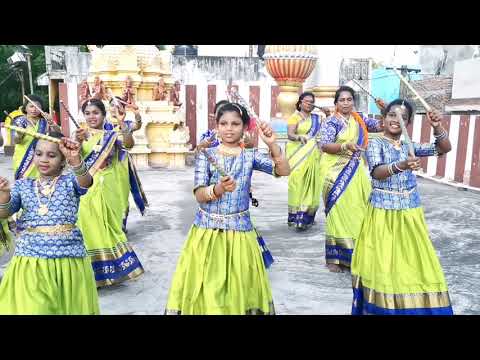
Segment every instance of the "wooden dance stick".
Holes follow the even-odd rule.
[[[377,106],[380,110],[384,110],[385,107],[377,103],[377,98],[376,98],[367,90],[358,82],[354,79],[351,80],[357,85],[357,86],[374,100]]]
[[[402,114],[400,108],[396,107],[395,112],[397,116],[399,122],[403,133],[405,137],[405,141],[407,142],[409,148],[409,152],[412,157],[416,156],[415,155],[413,144],[410,138],[404,122]]]
[[[35,132],[30,131],[25,129],[21,127],[14,126],[5,124],[4,127],[8,129],[16,131],[16,132],[24,134],[41,140],[45,140],[51,142],[59,144],[61,143],[61,139],[58,139],[50,136]]]
[[[114,106],[119,107],[119,101],[121,100],[117,99],[117,98],[113,93],[111,89],[108,89],[108,93],[110,96],[114,104]],[[124,103],[126,102],[121,101]]]
[[[121,103],[125,105],[132,105],[122,100],[115,97],[116,101]]]
[[[217,162],[212,156],[210,156],[206,150],[207,149],[202,148],[201,150],[204,155],[205,155],[207,159],[220,174],[223,177],[229,176]]]
[[[418,99],[422,104],[426,111],[428,112],[432,111],[432,109],[428,104],[418,93],[401,74],[401,73],[397,71],[399,70],[393,69],[395,73],[400,79],[408,88]]]
[[[250,117],[254,117],[256,119],[260,120],[258,115],[255,112],[253,108],[240,94],[238,90],[236,90],[233,94],[232,91],[228,92],[227,90],[227,98],[230,102],[234,102],[234,100],[245,108],[249,114]]]
[[[39,106],[37,106],[35,102],[34,102],[26,95],[24,95],[24,98],[32,104],[41,114],[48,122],[52,122],[48,119],[49,114],[48,114],[42,110]]]
[[[64,102],[61,100],[60,99],[60,103],[66,112],[69,117],[72,121],[76,127],[77,129],[81,127],[80,126],[68,109]]]

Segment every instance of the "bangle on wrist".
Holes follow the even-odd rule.
[[[444,139],[448,138],[448,134],[446,130],[444,129],[441,130],[443,131],[439,134],[434,134],[435,139],[438,141],[444,140]]]
[[[218,199],[218,196],[215,192],[215,186],[217,185],[213,185],[212,188],[212,192],[216,199]]]
[[[7,203],[0,203],[0,210],[9,210],[11,202],[11,198]]]
[[[81,168],[84,162],[82,158],[80,158],[80,160],[79,164],[74,166],[75,165],[71,165],[67,160],[68,167],[69,166],[72,170]]]
[[[396,173],[400,173],[404,171],[406,170],[402,169],[398,166],[398,162],[395,162],[393,165],[396,170],[399,171]]]
[[[387,167],[387,171],[390,176],[394,175],[393,168],[393,164],[388,164]]]
[[[209,201],[217,200],[218,198],[215,194],[214,189],[215,185],[211,185],[207,187],[207,196]]]
[[[70,166],[71,171],[73,172],[75,176],[80,177],[84,176],[88,173],[88,169],[83,159],[82,158],[80,165],[79,165],[75,167]]]

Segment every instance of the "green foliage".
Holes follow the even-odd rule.
[[[16,74],[12,74],[0,87],[0,111],[3,115],[3,110],[10,112],[18,108],[23,103],[21,85],[20,79]],[[36,82],[37,77],[46,72],[45,56],[44,45],[27,45],[32,53],[31,61],[33,86],[33,93],[42,97],[46,106],[48,112],[48,86],[38,86]],[[14,52],[19,50],[18,45],[0,45],[0,83],[8,77],[13,72],[6,60],[15,53]],[[22,66],[23,72],[25,92],[28,96],[31,92],[30,90],[28,68],[26,64]],[[87,45],[78,45],[81,52],[88,52]],[[155,45],[160,50],[166,50],[166,45]]]
[[[18,108],[23,103],[21,85],[20,80],[17,75],[13,75],[0,86],[0,91],[2,95],[0,98],[0,111],[3,115],[3,110],[10,112]],[[36,78],[40,75],[46,72],[44,45],[28,45],[32,53],[31,61],[33,85],[34,89],[33,93],[43,98],[45,104],[48,104],[48,88],[45,86],[40,86],[36,85]],[[8,63],[7,59],[15,53],[19,49],[14,45],[0,45],[0,82],[7,78],[12,72]],[[28,68],[26,64],[22,66],[24,79],[25,92],[27,95],[31,93],[29,82]]]

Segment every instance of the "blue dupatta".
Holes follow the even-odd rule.
[[[349,160],[347,162],[341,157],[335,167],[337,169],[341,169],[326,198],[325,203],[325,213],[327,216],[329,212],[348,186],[356,171],[360,163],[361,155],[361,151],[355,151]],[[363,148],[368,140],[368,133],[366,133],[366,127],[359,122],[358,118],[354,115],[358,128],[358,134],[356,144]]]
[[[38,143],[38,139],[34,138],[27,149],[19,166],[15,174],[15,181],[23,178],[28,170],[33,166],[33,161],[36,144]],[[43,118],[39,120],[38,130],[37,132],[42,134],[46,134],[48,127],[48,122]]]

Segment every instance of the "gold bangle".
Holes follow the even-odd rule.
[[[203,197],[207,200],[205,201],[210,201],[209,191],[209,187],[207,186],[208,187],[204,187],[201,189],[202,193],[202,197]]]
[[[216,185],[211,185],[206,188],[207,193],[207,197],[209,201],[213,201],[219,198],[214,194],[214,186]]]
[[[213,199],[212,188],[211,184],[207,189],[208,189],[208,197],[211,202]]]
[[[217,185],[212,185],[212,194],[214,198],[215,201],[216,199],[217,201],[218,197],[215,193],[215,186]]]

